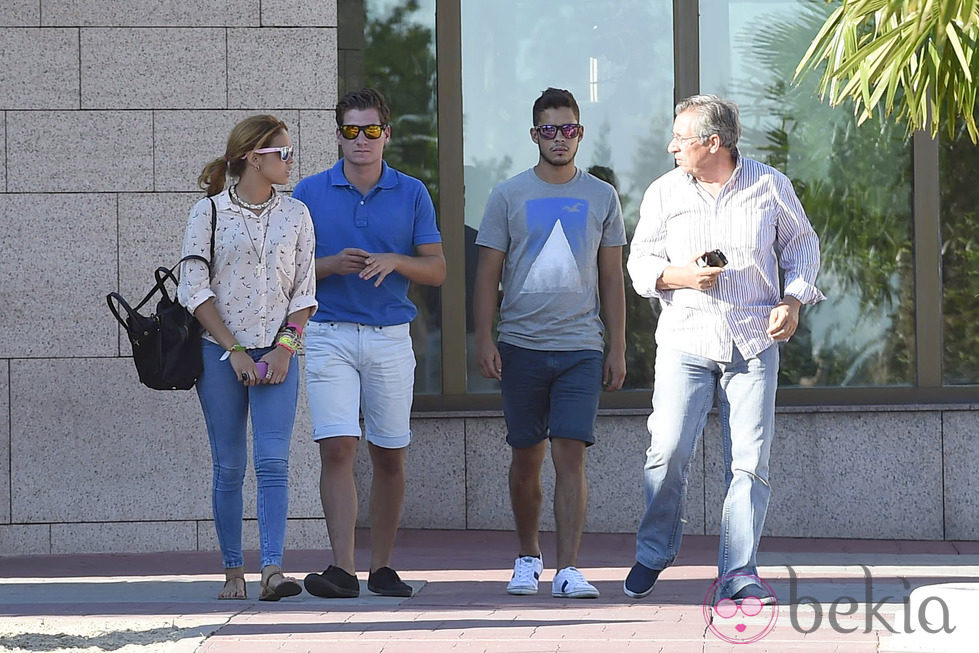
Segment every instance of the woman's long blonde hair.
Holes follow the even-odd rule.
[[[216,195],[224,189],[227,175],[240,178],[245,170],[246,162],[243,158],[250,151],[264,147],[279,133],[288,130],[286,124],[272,115],[263,114],[249,117],[236,124],[229,135],[224,156],[213,160],[205,166],[198,179],[199,186],[206,191],[207,196]]]

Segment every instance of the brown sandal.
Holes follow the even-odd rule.
[[[259,600],[266,601],[277,601],[283,598],[297,595],[301,593],[302,589],[297,579],[291,577],[287,577],[282,574],[281,569],[278,565],[267,565],[262,569],[261,591]]]
[[[217,598],[221,600],[242,600],[247,599],[247,588],[245,580],[243,567],[225,568],[225,575],[226,579],[223,587]]]

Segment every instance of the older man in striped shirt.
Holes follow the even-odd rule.
[[[716,393],[724,450],[727,491],[723,506],[718,567],[718,599],[775,601],[766,585],[756,574],[756,555],[770,497],[768,465],[773,429],[779,358],[778,342],[787,341],[797,329],[800,305],[819,302],[825,297],[814,285],[820,262],[818,239],[787,177],[773,168],[740,155],[736,146],[742,129],[736,104],[711,95],[698,95],[677,104],[670,150],[678,167],[654,181],[645,192],[627,266],[637,293],[659,299],[662,309],[656,332],[657,348],[652,412],[647,423],[652,438],[644,467],[646,508],[637,536],[636,562],[624,583],[624,592],[635,599],[649,595],[660,572],[674,561],[682,539],[682,512],[688,467]],[[784,270],[784,289],[780,283],[778,268]]]

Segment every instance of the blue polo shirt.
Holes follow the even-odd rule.
[[[348,247],[360,248],[372,253],[397,253],[412,256],[417,245],[441,242],[432,199],[423,183],[382,163],[382,173],[377,185],[364,195],[345,178],[342,159],[331,168],[302,180],[295,187],[292,196],[306,204],[312,217],[316,241],[315,254],[317,258],[333,255]],[[417,314],[417,309],[407,296],[409,279],[393,271],[378,287],[374,286],[376,279],[362,280],[357,274],[331,275],[317,280],[318,309],[311,319],[320,322],[353,322],[376,326],[388,326],[410,322]]]

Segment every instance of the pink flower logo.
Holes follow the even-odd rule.
[[[703,614],[710,631],[721,640],[734,644],[746,644],[758,641],[766,636],[774,629],[778,616],[778,605],[773,590],[767,583],[756,576],[745,574],[729,574],[715,581],[707,593],[703,603]],[[758,597],[748,597],[737,603],[729,597],[716,600],[720,587],[732,578],[744,577],[763,588],[772,598],[772,603],[763,603]]]

